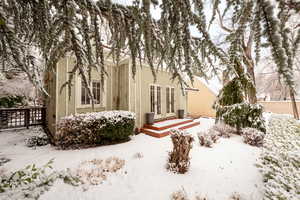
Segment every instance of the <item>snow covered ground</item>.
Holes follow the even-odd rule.
[[[57,181],[50,190],[42,195],[40,199],[45,200],[92,200],[96,199],[115,200],[123,199],[138,200],[168,200],[173,192],[177,191],[183,188],[192,199],[197,195],[207,196],[209,200],[228,200],[230,195],[236,192],[240,194],[248,200],[262,200],[263,190],[262,176],[255,165],[258,161],[259,155],[262,149],[244,144],[240,136],[234,136],[228,139],[221,138],[212,148],[200,147],[196,136],[197,132],[208,128],[214,124],[213,119],[199,118],[201,125],[188,130],[194,135],[195,140],[191,154],[191,165],[189,170],[185,175],[173,174],[165,169],[168,153],[172,148],[172,144],[169,136],[160,139],[141,134],[133,137],[131,141],[121,144],[78,150],[57,150],[53,147],[49,145],[33,149],[25,146],[24,140],[27,136],[29,131],[25,130],[21,131],[12,131],[0,132],[0,157],[6,157],[12,160],[0,167],[0,170],[13,171],[24,168],[27,165],[35,163],[40,166],[46,163],[54,157],[53,169],[62,170],[68,168],[75,169],[83,161],[95,159],[105,159],[111,156],[115,156],[125,160],[125,164],[123,168],[110,176],[103,184],[93,186],[89,186],[89,188],[75,187],[65,184],[61,181]],[[139,159],[135,155],[140,152],[143,156]]]

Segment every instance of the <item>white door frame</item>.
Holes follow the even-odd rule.
[[[167,94],[166,97],[166,115],[167,117],[174,116],[175,116],[175,109],[174,107],[174,111],[173,113],[171,109],[172,107],[172,92],[171,92],[173,88],[174,90],[174,97],[173,101],[174,101],[173,103],[175,108],[175,88],[171,86],[166,86],[166,95],[167,93],[167,87],[169,90],[169,104],[167,105],[168,100],[167,99]],[[167,111],[169,107],[169,112],[167,112]]]
[[[158,119],[162,117],[162,86],[161,86],[157,84],[151,84],[149,85],[149,89],[150,105],[150,112],[151,110],[152,103],[151,100],[151,86],[155,87],[154,88],[154,119]],[[158,108],[157,99],[158,101],[157,92],[157,88],[160,87],[160,114],[157,113],[158,109],[156,108]]]

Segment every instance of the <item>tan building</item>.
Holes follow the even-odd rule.
[[[194,79],[193,88],[197,89],[197,91],[189,91],[188,94],[188,106],[187,110],[189,115],[195,117],[215,117],[216,114],[215,111],[212,107],[215,101],[221,86],[217,81],[207,81],[202,78],[196,77],[195,75]]]
[[[132,76],[131,64],[131,60],[127,58],[121,61],[118,67],[111,60],[107,59],[105,64],[108,75],[105,77],[104,92],[101,88],[100,75],[96,72],[92,73],[91,85],[96,104],[93,111],[90,99],[87,94],[87,90],[82,86],[79,74],[74,77],[73,84],[71,91],[66,87],[61,89],[62,85],[68,80],[69,76],[68,72],[71,70],[75,62],[73,57],[68,56],[58,62],[54,73],[47,74],[45,78],[46,87],[50,95],[46,102],[47,112],[47,121],[49,129],[53,135],[56,131],[55,124],[63,117],[73,114],[97,111],[114,110],[124,110],[131,111],[136,113],[136,127],[141,128],[145,123],[145,117],[146,113],[155,112],[154,118],[157,120],[176,116],[179,109],[187,110],[187,96],[184,95],[177,80],[171,81],[171,74],[165,71],[157,71],[157,81],[154,82],[151,70],[148,66],[138,67],[135,77]],[[69,99],[69,92],[72,93]]]

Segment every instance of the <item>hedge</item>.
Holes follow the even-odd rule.
[[[64,149],[69,148],[78,148],[87,146],[91,146],[116,143],[124,141],[129,140],[129,136],[134,134],[135,118],[135,113],[127,111],[121,111],[112,111],[96,112],[81,114],[72,115],[62,118],[59,122],[57,126],[57,132],[55,136],[55,143],[59,146]]]

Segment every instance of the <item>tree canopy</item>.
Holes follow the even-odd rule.
[[[38,50],[45,61],[45,71],[51,71],[59,60],[67,54],[73,54],[76,59],[76,64],[70,72],[70,80],[65,84],[70,86],[75,72],[79,72],[85,84],[88,85],[92,68],[98,69],[103,81],[106,73],[104,63],[105,58],[104,53],[105,44],[110,46],[112,56],[117,63],[122,53],[127,52],[132,60],[132,71],[133,77],[138,63],[145,62],[149,64],[155,77],[157,68],[164,64],[173,75],[173,79],[178,78],[181,84],[184,85],[183,75],[187,74],[191,79],[193,74],[205,76],[207,70],[215,71],[216,63],[235,73],[236,65],[243,66],[246,62],[239,50],[242,46],[244,38],[242,36],[247,26],[254,30],[255,50],[258,59],[261,46],[269,46],[278,71],[288,86],[293,87],[292,67],[289,63],[293,52],[291,46],[295,49],[299,48],[300,38],[300,27],[296,27],[299,31],[294,42],[288,41],[285,36],[288,31],[284,20],[300,10],[300,4],[295,0],[278,0],[274,1],[266,0],[213,0],[212,19],[206,19],[203,0],[134,0],[131,5],[126,6],[106,0],[0,0],[0,56],[4,63],[18,68],[27,73],[31,81],[42,88],[38,69],[35,62],[36,54],[28,50],[28,46]],[[221,5],[225,5],[224,14],[229,11],[233,12],[231,19],[237,28],[229,35],[230,45],[227,52],[214,43],[208,30],[209,24],[214,21],[218,9]],[[153,6],[159,7],[161,11],[159,19],[154,19],[150,11]],[[196,36],[191,33],[191,25],[200,33]],[[108,30],[108,37],[104,38],[103,32]],[[279,11],[274,13],[275,7]]]

